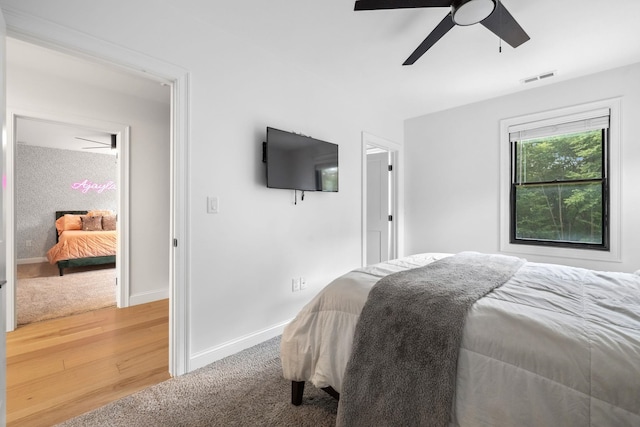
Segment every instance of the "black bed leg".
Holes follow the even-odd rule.
[[[325,387],[321,389],[330,395],[330,396],[339,401],[340,399],[340,395],[333,387],[329,386],[327,387]]]
[[[304,381],[292,381],[291,398],[291,403],[296,406],[300,406],[302,402],[305,383]]]
[[[59,267],[59,275],[62,276],[63,276],[63,268],[61,267]]]

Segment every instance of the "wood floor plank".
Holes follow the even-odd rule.
[[[168,299],[123,309],[108,308],[64,318],[27,325],[7,334],[7,426],[12,427],[46,426],[55,424],[162,381],[168,379]]]
[[[142,323],[152,321],[160,324],[168,319],[167,310],[162,311],[158,309],[151,312],[142,308],[137,312],[137,306],[119,310],[127,310],[126,315],[113,316],[116,310],[112,307],[65,318],[68,322],[59,319],[27,325],[7,334],[7,358],[25,353],[32,353],[40,348],[50,351],[53,346],[67,344],[85,337],[93,339],[102,332],[119,331],[131,327],[140,329]],[[133,316],[129,313],[139,313]]]

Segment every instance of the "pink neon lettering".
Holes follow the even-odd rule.
[[[97,193],[101,193],[107,190],[115,190],[116,186],[113,181],[109,181],[103,184],[97,184],[85,179],[84,181],[71,184],[72,189],[80,191],[85,194],[92,190],[96,191]]]

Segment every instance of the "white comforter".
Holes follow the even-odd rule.
[[[640,426],[640,276],[633,274],[600,272],[550,264],[526,263],[511,280],[476,303],[467,316],[459,358],[453,426]],[[391,273],[424,265],[449,254],[421,254],[353,271],[335,280],[315,297],[285,329],[282,339],[281,357],[284,377],[289,380],[312,382],[317,387],[331,386],[340,392],[345,368],[350,354],[355,325],[370,289],[379,278]]]

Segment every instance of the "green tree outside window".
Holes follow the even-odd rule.
[[[512,144],[512,185],[511,208],[512,225],[511,238],[512,243],[547,244],[559,246],[583,246],[607,249],[608,239],[605,220],[607,204],[606,155],[606,141],[607,129],[590,131],[517,141]]]

